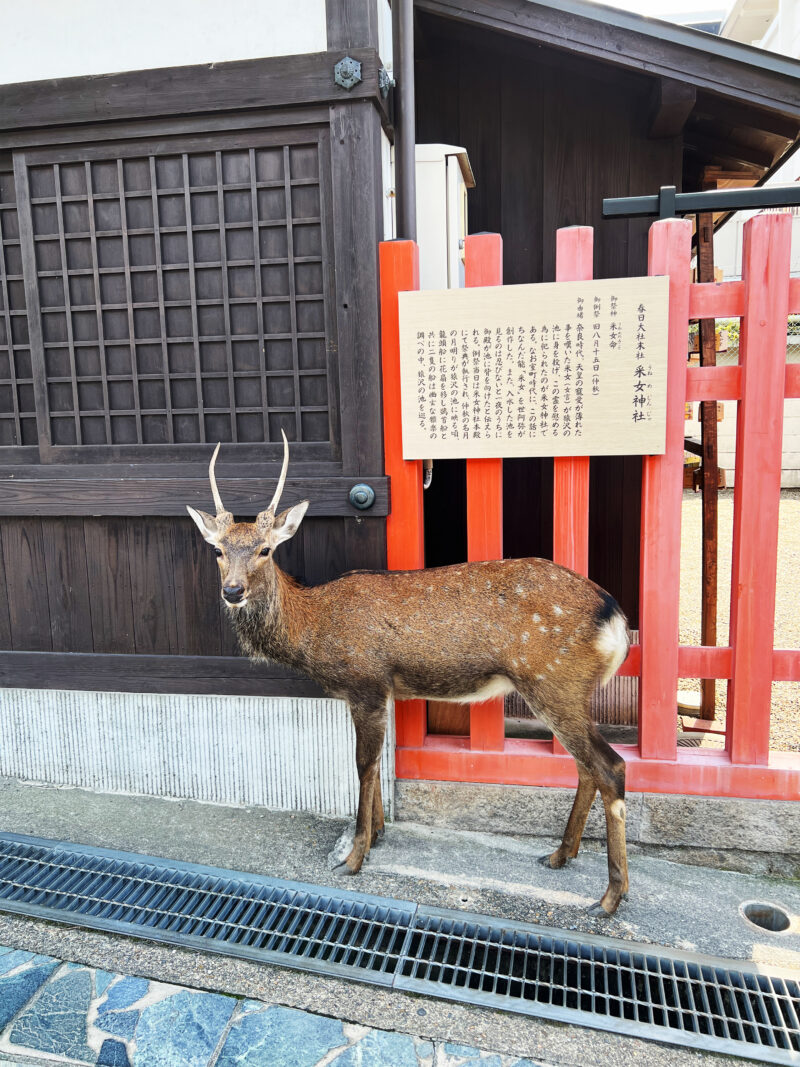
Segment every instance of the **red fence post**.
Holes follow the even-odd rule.
[[[590,460],[588,456],[554,457],[553,524],[553,560],[588,577],[589,502]],[[584,225],[558,229],[556,236],[556,281],[580,281],[593,279],[593,229]],[[555,736],[553,742],[553,753],[562,754],[566,751]]]
[[[419,289],[419,257],[417,245],[411,241],[381,242],[379,246],[385,471],[391,480],[391,511],[387,518],[387,566],[391,571],[424,568],[424,535],[421,461],[404,461],[402,449],[399,322],[398,292]],[[425,700],[397,701],[395,711],[397,745],[401,747],[422,747],[427,730],[427,709]]]
[[[553,557],[554,561],[588,576],[589,476],[589,456],[554,457],[554,506]],[[593,276],[593,229],[584,225],[558,229],[556,237],[556,281],[574,281],[591,280]]]
[[[669,275],[669,303],[666,448],[664,455],[646,456],[643,461],[642,526],[640,589],[641,673],[639,705],[639,746],[642,759],[676,760],[681,521],[686,383],[692,223],[688,220],[670,219],[654,223],[649,232],[648,275]]]
[[[469,561],[479,561],[503,558],[503,510],[502,459],[469,459],[466,464],[467,522],[467,552]],[[502,285],[502,237],[498,234],[480,234],[465,237],[465,283],[466,287]],[[470,707],[470,747],[477,750],[502,751],[505,741],[504,700],[500,697]]]
[[[743,255],[744,306],[740,337],[742,397],[738,407],[737,420],[730,639],[732,650],[732,676],[729,684],[726,729],[729,754],[733,763],[766,764],[769,758],[769,740],[781,467],[791,236],[791,216],[784,214],[761,214],[745,223]]]

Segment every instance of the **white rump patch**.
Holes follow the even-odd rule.
[[[629,648],[629,638],[623,615],[615,613],[610,620],[603,624],[598,633],[595,646],[600,654],[608,663],[599,684],[605,685],[616,672],[625,659]]]

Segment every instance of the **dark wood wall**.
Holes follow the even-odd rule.
[[[506,283],[554,281],[556,229],[567,225],[592,225],[595,229],[595,276],[602,279],[647,273],[647,221],[603,221],[602,197],[653,193],[663,184],[681,185],[681,138],[649,139],[651,87],[649,79],[546,48],[520,43],[487,31],[476,34],[471,29],[423,15],[417,22],[417,137],[420,142],[447,142],[467,148],[478,185],[469,195],[469,231],[500,232],[504,242],[504,279]],[[637,616],[641,462],[635,458],[593,458],[591,466],[590,575],[616,595],[635,624]],[[505,554],[510,557],[552,554],[552,460],[507,460],[504,465]],[[429,556],[440,563],[462,548],[450,532],[463,508],[463,469],[439,464],[426,500]]]
[[[297,536],[278,551],[278,562],[290,573],[314,584],[356,567],[383,568],[388,487],[383,474],[377,296],[377,245],[382,236],[380,133],[387,116],[377,87],[378,56],[361,50],[363,83],[350,94],[333,83],[337,54],[182,69],[151,92],[163,71],[0,89],[0,685],[169,692],[314,694],[314,686],[275,667],[254,667],[238,655],[222,606],[215,557],[185,513],[185,504],[211,509],[207,465],[216,440],[224,442],[217,473],[224,502],[237,517],[251,518],[269,502],[282,457],[281,429],[292,445],[283,505],[308,497],[313,503]],[[363,480],[378,494],[372,511],[362,514],[349,503],[348,490]]]

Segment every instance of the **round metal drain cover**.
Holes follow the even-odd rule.
[[[791,921],[787,912],[779,906],[765,902],[749,901],[741,904],[739,910],[747,922],[761,930],[777,933],[785,932],[789,928]]]

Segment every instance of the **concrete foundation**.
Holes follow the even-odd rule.
[[[797,802],[645,793],[627,793],[627,841],[655,854],[668,849],[681,861],[800,878],[800,806]],[[566,825],[575,791],[566,789],[400,780],[396,781],[396,818],[435,827],[479,832],[560,837]],[[589,813],[584,839],[605,840],[605,820],[602,806],[598,798]]]

